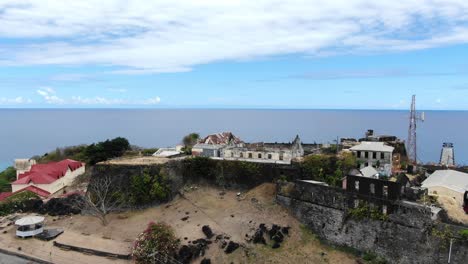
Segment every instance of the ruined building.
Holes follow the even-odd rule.
[[[301,140],[297,134],[292,143],[256,143],[246,144],[242,146],[229,146],[223,149],[223,154],[222,158],[226,160],[236,160],[257,162],[270,163],[290,164],[292,160],[300,158],[304,156],[304,151]]]

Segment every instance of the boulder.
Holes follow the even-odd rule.
[[[208,239],[211,239],[214,235],[211,228],[207,225],[205,225],[202,227],[202,231]]]
[[[237,249],[239,248],[239,244],[235,242],[231,241],[230,241],[227,246],[224,253],[229,254],[233,252]]]

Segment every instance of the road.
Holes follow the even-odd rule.
[[[35,264],[36,262],[31,261],[27,260],[14,256],[8,255],[1,253],[0,254],[0,264]]]

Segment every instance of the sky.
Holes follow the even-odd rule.
[[[468,0],[407,0],[403,1],[371,0],[268,0],[174,0],[160,1],[86,0],[74,1],[52,0],[0,0],[0,108],[263,108],[296,109],[408,109],[412,94],[417,94],[417,108],[431,110],[468,110]]]

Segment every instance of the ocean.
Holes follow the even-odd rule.
[[[120,136],[128,139],[132,145],[147,147],[162,147],[173,146],[181,142],[182,137],[191,132],[197,132],[203,135],[230,130],[246,142],[289,142],[298,134],[304,143],[331,143],[338,137],[363,137],[366,129],[374,129],[376,134],[390,134],[406,140],[409,115],[409,111],[373,110],[229,110],[185,109],[50,109],[0,109],[0,169],[11,166],[15,158],[28,158],[34,155],[40,155],[60,147],[82,144],[88,144]],[[443,141],[454,143],[456,164],[468,164],[468,140],[466,140],[468,124],[468,111],[426,111],[426,121],[418,124],[418,157],[423,162],[438,162]]]

